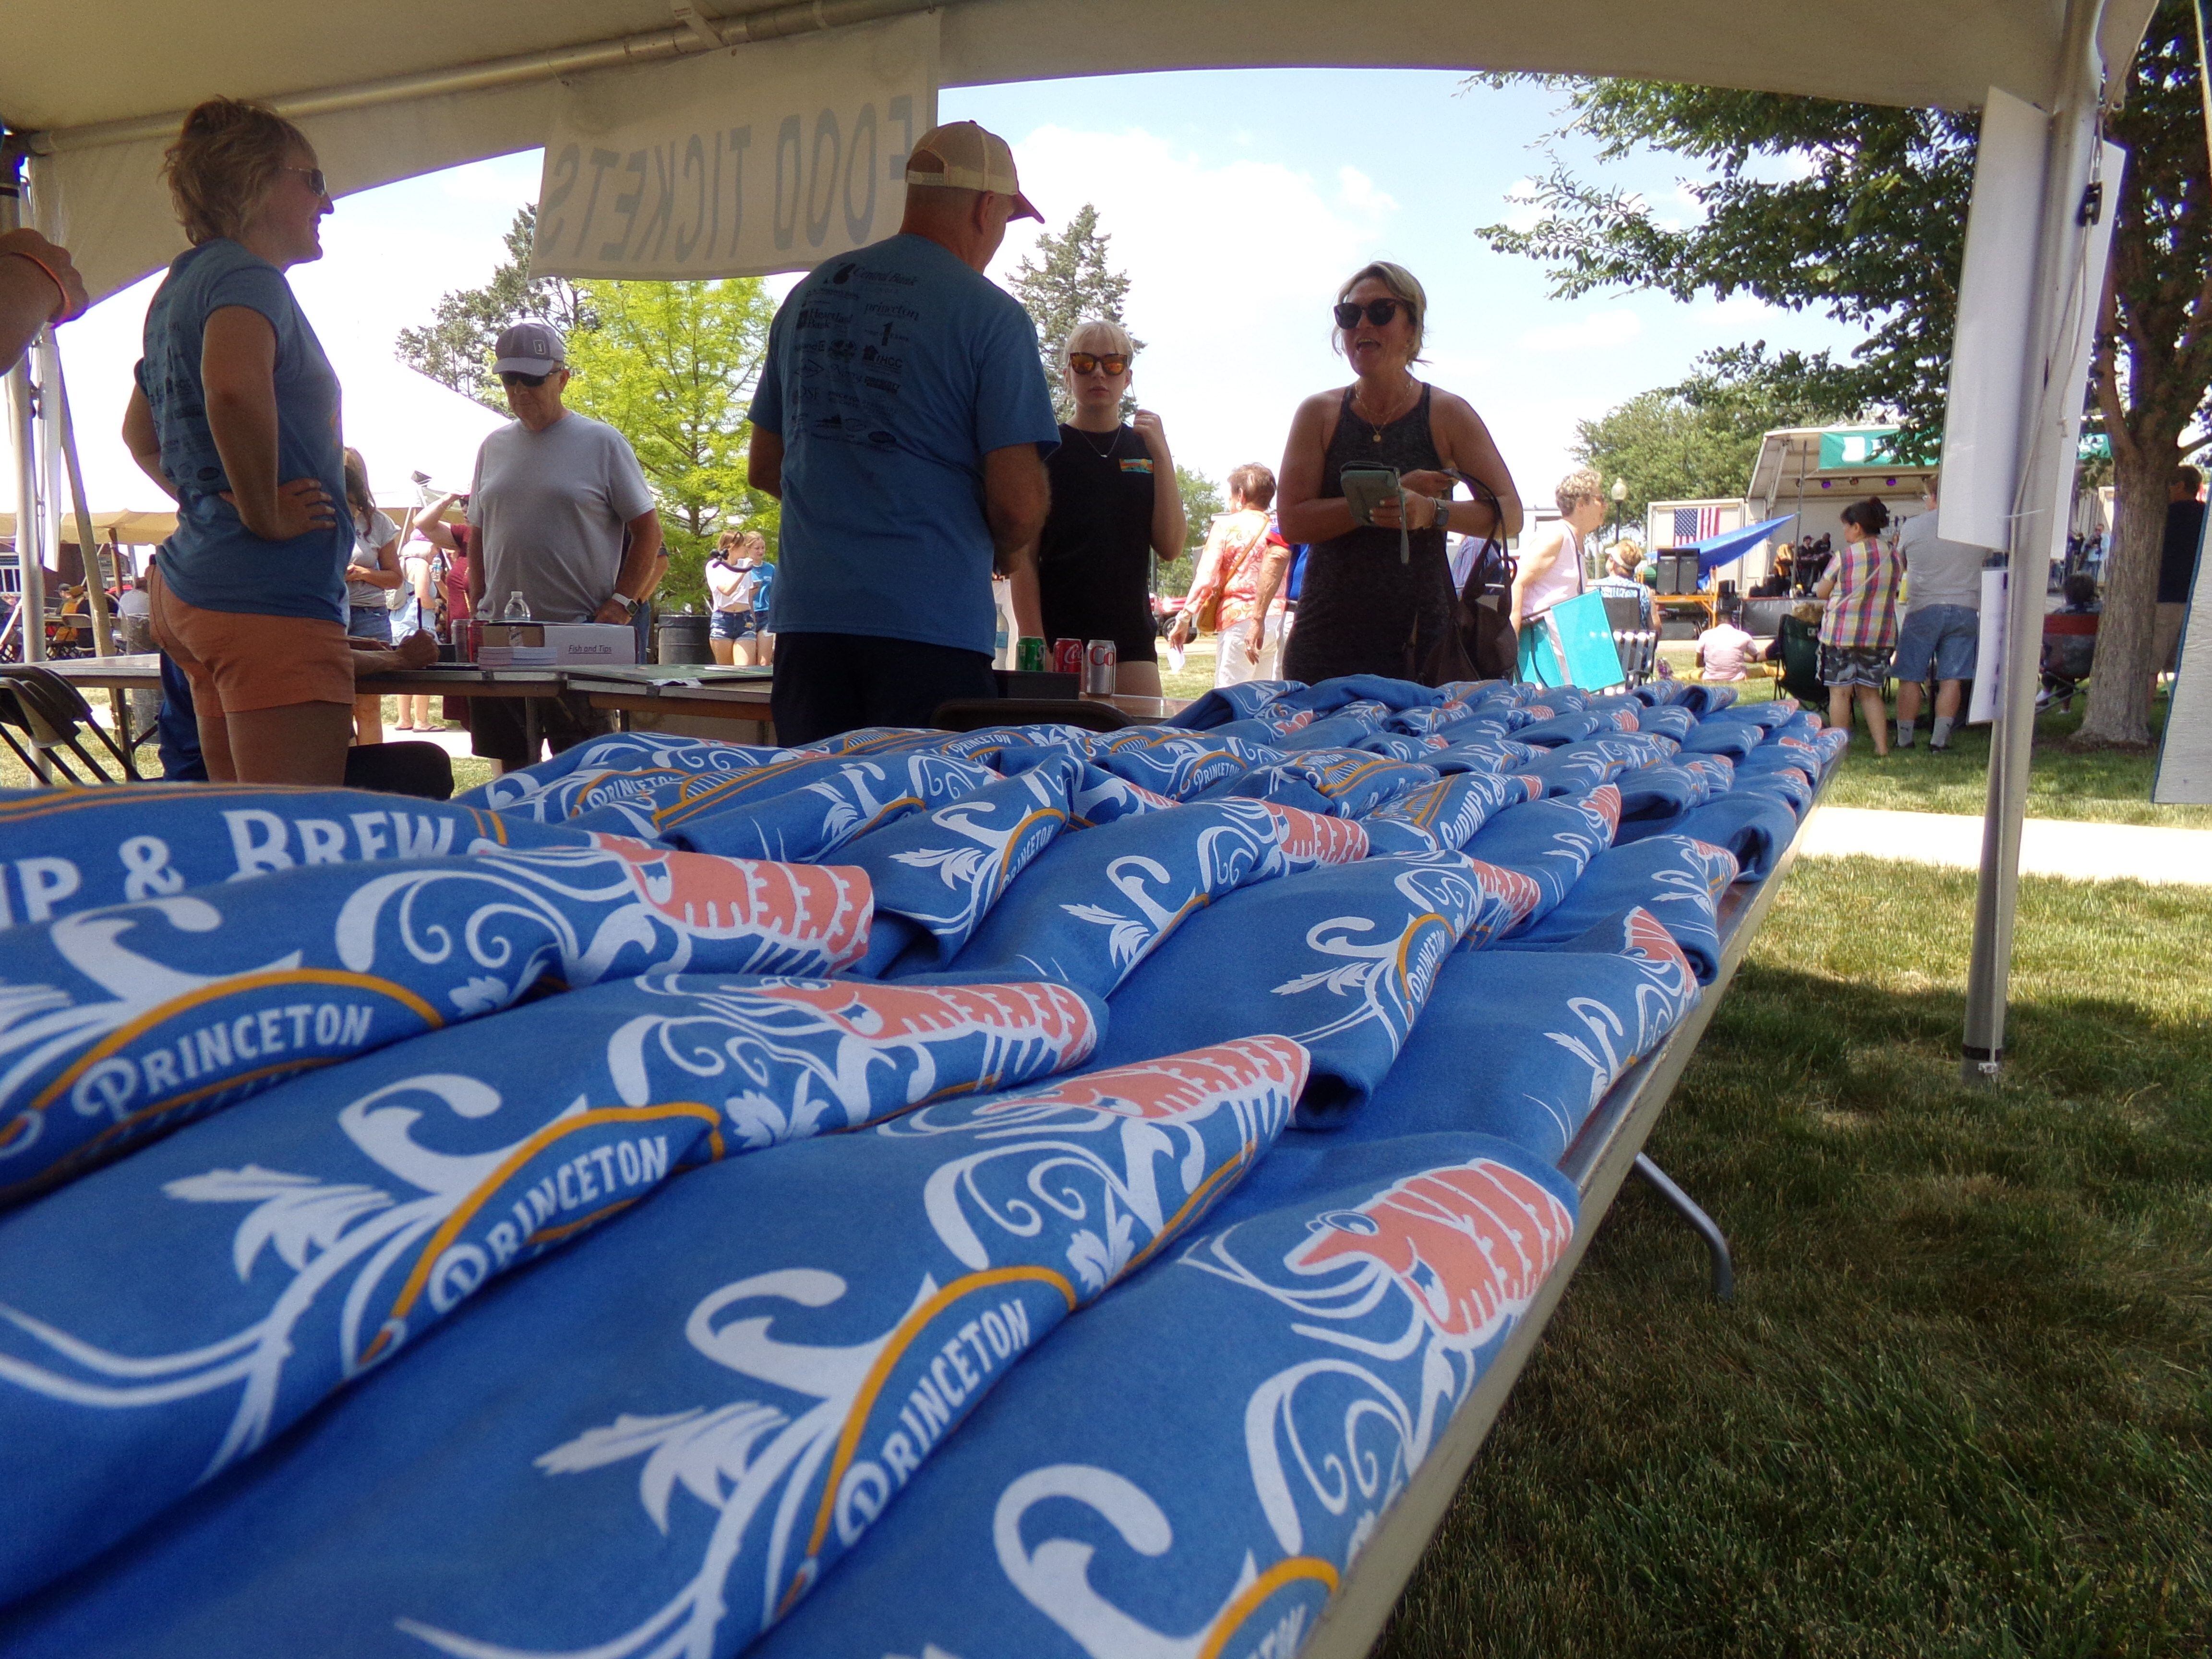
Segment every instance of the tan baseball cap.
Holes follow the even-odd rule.
[[[935,126],[918,139],[908,159],[905,178],[909,185],[957,187],[1011,196],[1016,204],[1012,217],[1028,217],[1043,223],[1043,216],[1020,191],[1014,160],[1007,142],[974,122],[964,121]],[[936,167],[915,165],[925,157],[935,159]]]

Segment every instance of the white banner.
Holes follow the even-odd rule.
[[[895,233],[903,210],[905,161],[915,141],[935,123],[939,15],[933,10],[876,24],[720,51],[667,64],[594,74],[563,88],[547,141],[532,264],[533,274],[631,279],[675,279],[751,276],[802,270]]]

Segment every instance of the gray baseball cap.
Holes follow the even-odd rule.
[[[531,320],[512,325],[497,337],[494,374],[544,374],[565,366],[565,346],[561,332],[544,322]]]

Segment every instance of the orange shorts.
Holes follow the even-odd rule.
[[[355,701],[353,657],[343,628],[336,620],[224,612],[194,607],[167,591],[157,561],[149,584],[151,630],[158,646],[176,661],[191,683],[197,712],[228,715],[307,703],[350,704]]]

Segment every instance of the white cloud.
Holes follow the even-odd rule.
[[[1370,178],[1356,167],[1346,165],[1339,169],[1340,198],[1349,209],[1373,219],[1398,210],[1399,203],[1388,193],[1378,190]]]
[[[1332,350],[1328,307],[1342,279],[1368,259],[1388,255],[1379,234],[1397,205],[1364,174],[1347,167],[1327,180],[1282,164],[1241,155],[1203,156],[1150,131],[1083,131],[1051,125],[1012,138],[1024,189],[1059,230],[1086,201],[1097,206],[1113,265],[1133,278],[1127,321],[1146,347],[1134,370],[1136,397],[1160,413],[1179,462],[1217,477],[1245,460],[1278,464],[1291,416],[1302,397],[1347,378]],[[1033,246],[1038,227],[1024,221],[1011,231],[990,274],[1006,283]]]
[[[1523,234],[1533,229],[1546,217],[1534,196],[1540,182],[1533,177],[1522,177],[1508,187],[1504,197],[1505,209],[1503,222],[1511,230]]]
[[[1641,319],[1632,311],[1612,309],[1589,313],[1573,319],[1526,331],[1516,343],[1524,352],[1553,356],[1616,349],[1636,339],[1644,331]]]

